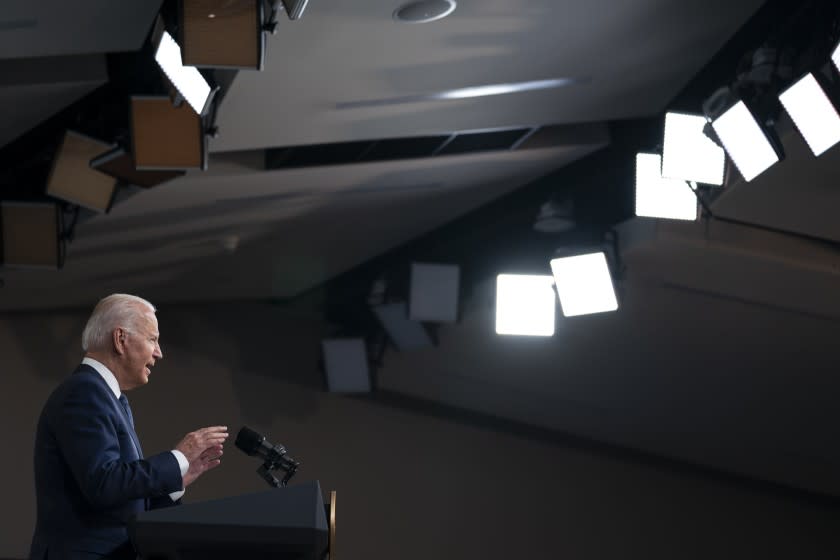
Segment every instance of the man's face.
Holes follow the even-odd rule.
[[[122,357],[123,373],[120,383],[121,389],[129,390],[146,384],[155,361],[163,357],[159,341],[158,323],[155,314],[149,310],[141,312],[134,329],[125,332],[124,345],[124,353]]]

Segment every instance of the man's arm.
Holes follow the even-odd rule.
[[[170,452],[158,454],[141,460],[127,461],[121,453],[115,419],[110,412],[114,410],[112,399],[102,388],[90,383],[78,383],[71,387],[60,403],[60,409],[51,411],[50,422],[62,453],[81,490],[90,503],[98,507],[107,508],[117,506],[134,499],[142,499],[163,495],[182,489],[182,479],[177,460]]]

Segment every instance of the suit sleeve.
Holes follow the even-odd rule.
[[[130,500],[158,497],[182,488],[182,479],[177,461],[170,451],[139,460],[127,461],[122,457],[110,396],[99,388],[89,384],[78,384],[70,389],[54,413],[51,421],[58,445],[78,485],[89,502],[96,507],[107,508],[118,506]]]

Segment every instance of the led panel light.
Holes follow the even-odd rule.
[[[756,120],[743,101],[739,101],[714,121],[712,126],[732,160],[746,181],[751,181],[779,160],[779,156]]]
[[[61,264],[60,238],[61,224],[57,204],[6,202],[0,203],[0,247],[2,251],[0,258],[4,267],[38,268],[59,269]]]
[[[547,336],[553,336],[555,329],[555,313],[556,303],[552,277],[547,275],[531,275],[501,274],[497,276],[496,297],[496,333],[502,335]]]
[[[70,202],[97,212],[107,212],[113,201],[116,188],[116,180],[112,177],[91,168],[90,161],[114,146],[68,129],[65,134],[60,147],[53,161],[47,183],[46,194]]]
[[[155,53],[155,60],[170,82],[198,115],[203,115],[209,103],[213,90],[198,70],[194,67],[183,65],[180,47],[171,35],[166,31],[162,31]]]
[[[680,180],[663,178],[660,170],[662,159],[659,155],[641,153],[636,156],[635,216],[685,220],[696,220],[698,215],[696,194],[688,187],[685,181]]]
[[[723,182],[725,166],[725,152],[702,132],[707,120],[703,116],[669,112],[665,119],[662,168],[661,175],[666,178],[697,182],[721,186]]]
[[[434,264],[426,263],[413,263],[411,267],[409,312],[409,316],[412,320],[451,323],[457,321],[459,282],[459,267],[455,265]]]
[[[602,252],[551,259],[550,263],[563,314],[567,317],[612,311],[617,309],[618,305],[606,257]]]
[[[345,393],[357,393],[370,392],[371,387],[365,343],[362,338],[348,338],[346,339],[328,339],[322,341],[322,345],[327,384],[328,390],[332,392]]]
[[[182,49],[183,63],[190,66],[262,69],[265,46],[265,34],[262,29],[263,11],[263,2],[252,0],[183,0],[180,5],[180,34]]]
[[[779,99],[815,156],[819,156],[840,141],[840,115],[812,73],[809,73],[779,95]]]
[[[200,117],[186,105],[174,107],[168,97],[152,96],[132,96],[131,101],[131,137],[135,168],[141,170],[202,169],[206,167],[206,138],[203,131]]]
[[[839,42],[837,46],[835,49],[832,54],[832,60],[835,66],[840,73],[840,44]]]

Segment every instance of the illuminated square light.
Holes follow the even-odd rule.
[[[723,185],[725,165],[725,154],[722,148],[716,144],[702,132],[707,120],[702,116],[670,112],[666,113],[661,176],[667,178],[717,185]]]
[[[550,263],[563,314],[567,317],[612,311],[617,310],[618,305],[606,257],[603,252],[551,259]]]
[[[840,71],[840,44],[839,42],[833,53],[832,54],[832,60],[834,64],[838,71]]]
[[[698,212],[696,195],[684,181],[680,180],[663,178],[661,172],[661,157],[656,154],[649,154],[639,153],[636,158],[635,216],[685,220],[696,220]]]
[[[739,101],[713,122],[712,126],[738,170],[746,181],[751,181],[779,160],[779,156],[776,152],[762,129],[743,101]]]
[[[840,141],[840,116],[825,92],[819,84],[813,74],[809,73],[779,95],[779,99],[815,156],[818,156],[836,144]]]
[[[553,336],[555,328],[555,311],[556,303],[552,277],[547,275],[498,274],[497,278],[496,301],[496,333],[502,335],[547,336]]]
[[[155,59],[164,73],[172,84],[197,114],[202,115],[212,91],[211,87],[195,67],[182,65],[181,48],[168,32],[163,31],[155,53]]]

